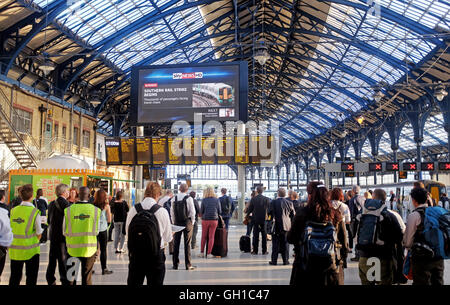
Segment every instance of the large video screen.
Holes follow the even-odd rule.
[[[183,120],[189,122],[194,122],[195,114],[202,115],[202,121],[214,120],[219,121],[247,121],[248,69],[247,62],[236,62],[232,63],[219,63],[212,65],[197,64],[189,65],[178,65],[156,66],[133,67],[132,73],[131,104],[131,125],[144,125],[158,123],[171,123],[177,120]]]

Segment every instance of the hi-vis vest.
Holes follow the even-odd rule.
[[[65,218],[65,222],[64,235],[66,239],[67,250],[69,255],[75,257],[90,257],[94,255],[97,250],[97,232],[99,224],[100,214],[100,209],[89,203],[77,203],[72,205],[64,210]]]
[[[12,209],[10,213],[10,221],[13,234],[13,241],[9,249],[9,255],[12,260],[16,260],[23,261],[31,259],[35,255],[40,253],[39,240],[36,233],[35,225],[36,217],[40,211],[32,206],[19,205]]]

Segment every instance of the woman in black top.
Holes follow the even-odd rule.
[[[123,191],[119,191],[116,193],[116,197],[112,205],[112,210],[114,226],[114,248],[116,249],[116,253],[122,253],[125,240],[125,236],[123,227],[124,227],[129,209],[127,202],[123,198]]]
[[[38,189],[36,195],[36,197],[33,201],[33,203],[37,209],[41,212],[41,217],[47,215],[47,210],[48,206],[47,199],[43,197],[43,191],[42,189]]]
[[[338,273],[338,267],[343,264],[338,254],[348,250],[348,242],[346,232],[345,224],[339,211],[334,209],[329,199],[329,194],[327,189],[323,183],[318,181],[314,181],[309,183],[307,187],[308,197],[308,204],[304,207],[298,209],[293,221],[291,229],[288,233],[287,238],[288,242],[294,245],[295,259],[293,266],[290,283],[292,285],[334,285],[343,284],[343,278]],[[306,223],[310,221],[320,223],[331,222],[336,229],[337,239],[335,246],[337,255],[331,258],[331,262],[326,260],[314,260],[310,259],[306,266],[300,251],[302,246],[301,241],[303,240]]]

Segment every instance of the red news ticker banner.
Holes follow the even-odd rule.
[[[145,85],[144,83],[144,88],[156,88],[158,87],[158,83],[146,83]]]

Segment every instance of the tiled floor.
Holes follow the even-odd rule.
[[[175,284],[179,285],[190,284],[196,285],[235,284],[243,285],[264,284],[285,285],[289,283],[292,266],[273,266],[267,265],[271,255],[261,255],[254,256],[247,253],[241,253],[239,250],[239,238],[245,231],[244,226],[230,226],[229,241],[228,239],[229,250],[227,258],[218,259],[212,258],[210,259],[198,258],[199,248],[193,251],[193,265],[198,267],[193,271],[186,271],[184,267],[183,248],[181,249],[179,270],[172,270],[171,256],[167,255],[165,285]],[[114,284],[119,285],[126,284],[128,269],[128,259],[127,254],[114,254],[113,243],[108,243],[108,268],[115,272],[110,275],[101,275],[100,262],[97,262],[94,268],[93,283],[100,285]],[[41,265],[37,284],[46,285],[45,274],[48,258],[48,244],[41,246]],[[358,274],[357,263],[349,262],[348,267],[345,272],[345,284],[360,284]],[[7,284],[9,279],[10,269],[8,259],[1,280],[1,284]],[[450,262],[446,260],[445,284],[450,285]],[[269,241],[268,247],[270,252],[272,247]],[[201,234],[201,230],[199,227],[198,238]],[[196,245],[199,246],[199,238]]]

